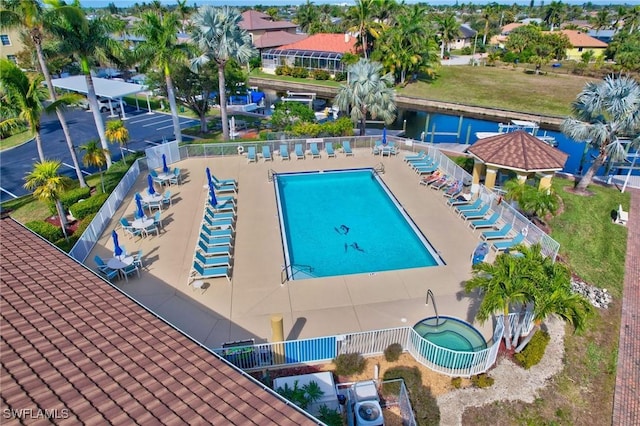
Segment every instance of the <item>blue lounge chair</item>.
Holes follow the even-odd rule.
[[[346,156],[352,156],[354,155],[351,148],[350,143],[349,141],[343,141],[342,143],[344,152]]]
[[[332,142],[326,142],[325,146],[325,150],[328,158],[333,157],[335,158],[336,156],[334,149],[332,145]]]
[[[204,217],[206,217],[208,221],[214,222],[220,220],[224,220],[231,219],[235,221],[235,214],[232,212],[215,212],[212,210],[206,209],[204,213]]]
[[[217,278],[226,277],[229,282],[231,282],[230,272],[231,270],[228,266],[210,267],[201,266],[198,262],[194,262],[192,271],[189,279],[188,284],[191,284],[192,281],[205,278]]]
[[[280,151],[280,155],[283,161],[284,159],[289,160],[290,158],[287,145],[280,145],[279,149]]]
[[[442,181],[436,182],[429,187],[432,189],[437,190],[441,190],[445,189],[449,187],[455,183],[455,179],[448,177],[446,180]]]
[[[411,167],[415,169],[417,167],[426,166],[430,166],[436,163],[435,162],[434,160],[427,156],[423,158],[418,160],[411,160],[407,161],[407,164]]]
[[[214,215],[211,215],[206,212],[203,216],[203,225],[206,225],[210,227],[218,226],[223,225],[228,223],[233,225],[235,222],[235,215],[228,213],[218,213]]]
[[[425,174],[429,174],[435,172],[438,168],[438,164],[434,164],[430,166],[426,166],[415,168],[416,173],[420,175]]]
[[[248,146],[247,158],[248,162],[257,162],[257,159],[255,146],[250,146],[249,148]]]
[[[512,228],[512,224],[505,224],[503,227],[497,230],[491,231],[486,231],[482,233],[481,237],[485,240],[498,239],[502,239],[507,238],[508,235]]]
[[[222,201],[218,200],[218,203],[214,206],[211,205],[209,201],[207,201],[206,208],[209,212],[213,213],[222,212],[226,212],[233,211],[235,214],[235,203],[229,200]]]
[[[264,145],[262,148],[262,155],[265,162],[268,161],[272,161],[273,159],[271,153],[270,147],[268,145]]]
[[[205,256],[218,255],[229,255],[231,250],[231,245],[224,245],[212,246],[206,245],[203,241],[199,241],[196,249],[203,253]]]
[[[465,211],[461,212],[461,217],[465,219],[466,220],[479,219],[483,219],[488,212],[490,208],[490,204],[485,204],[480,210],[474,211]]]
[[[237,181],[234,179],[219,179],[214,175],[212,173],[211,177],[213,182],[219,185],[232,185],[237,186]]]
[[[447,200],[447,205],[455,207],[460,206],[467,205],[471,202],[471,198],[467,199],[464,198],[459,195],[460,196],[454,197],[453,197]]]
[[[213,181],[213,185],[216,192],[216,194],[221,193],[233,193],[235,194],[237,190],[236,186],[232,185],[219,185],[214,182]]]
[[[520,233],[513,238],[513,239],[506,241],[502,241],[496,242],[492,244],[492,248],[497,251],[504,251],[513,247],[519,244],[524,240],[524,236]]]
[[[224,229],[229,228],[234,231],[234,220],[230,219],[220,220],[212,220],[205,216],[203,219],[203,227],[206,227],[210,229]]]
[[[405,163],[406,162],[417,160],[421,160],[427,157],[427,154],[423,151],[419,151],[418,154],[414,155],[405,156],[404,159]]]
[[[230,263],[231,259],[229,255],[211,256],[206,256],[198,250],[195,254],[195,261],[206,267],[213,266],[231,266]]]
[[[317,143],[311,143],[310,146],[310,150],[312,158],[321,158],[320,152],[319,152],[318,148]]]
[[[232,245],[233,241],[232,237],[209,237],[208,235],[200,233],[200,242],[206,246],[228,246]]]
[[[500,213],[496,211],[487,219],[476,220],[472,220],[469,224],[471,228],[475,229],[486,228],[490,228],[494,227],[500,217]]]
[[[297,159],[305,159],[305,155],[301,144],[295,144],[294,151],[295,154]]]
[[[225,229],[213,229],[203,225],[201,228],[201,234],[204,234],[210,237],[215,237],[213,238],[222,237],[232,237],[233,235],[234,230],[230,227]]]
[[[483,202],[481,198],[477,198],[474,202],[470,204],[460,205],[455,207],[456,212],[459,213],[464,211],[468,211],[477,210],[481,207]]]

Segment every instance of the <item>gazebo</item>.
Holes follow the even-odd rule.
[[[551,180],[555,172],[563,169],[565,163],[568,158],[568,154],[564,153],[525,131],[519,130],[498,135],[479,140],[466,150],[474,157],[473,184],[472,190],[476,190],[482,177],[485,176],[485,186],[490,189],[494,188],[497,174],[499,170],[507,170],[515,172],[518,180],[523,183],[532,175],[540,177],[539,189],[549,189],[551,185]]]

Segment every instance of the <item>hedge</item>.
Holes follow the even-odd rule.
[[[60,195],[60,201],[65,212],[69,211],[69,208],[80,200],[90,198],[90,187],[79,187],[67,191]],[[57,214],[55,203],[50,203],[49,208],[52,215]]]
[[[55,242],[60,239],[64,237],[64,235],[61,228],[47,222],[38,220],[39,221],[32,221],[25,224],[26,227],[51,242]]]
[[[73,216],[78,219],[83,219],[89,215],[93,213],[97,213],[110,194],[102,194],[98,194],[88,199],[81,202],[78,202],[70,207],[70,210]]]
[[[522,367],[528,369],[540,362],[546,350],[546,348],[550,340],[550,337],[548,333],[542,330],[538,330],[523,350],[519,353],[515,354],[515,358]]]

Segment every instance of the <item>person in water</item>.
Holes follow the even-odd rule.
[[[351,244],[351,247],[361,252],[365,252],[364,251],[357,243],[358,242],[355,242]]]
[[[350,229],[350,228],[345,225],[341,225],[339,229],[334,227],[334,230],[338,233],[342,235],[347,235]]]

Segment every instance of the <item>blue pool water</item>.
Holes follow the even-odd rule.
[[[441,265],[442,261],[409,217],[395,201],[392,195],[371,169],[341,171],[279,174],[274,178],[286,261],[293,269],[293,279],[299,279],[374,272]]]
[[[443,367],[454,368],[468,368],[474,359],[473,353],[486,349],[487,345],[482,335],[470,324],[456,318],[445,316],[440,316],[439,318],[433,317],[426,318],[415,325],[414,330],[425,339],[437,346],[455,351],[469,353],[465,354],[457,353],[453,354],[447,351],[425,351],[424,356],[432,362]]]

